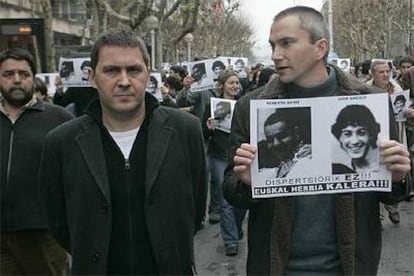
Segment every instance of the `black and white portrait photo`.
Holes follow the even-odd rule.
[[[263,124],[263,133],[264,137],[257,143],[258,154],[259,169],[274,168],[275,178],[286,177],[296,165],[301,166],[306,165],[307,160],[312,159],[311,132],[311,119],[309,107],[300,107],[296,108],[278,108],[266,118]]]
[[[69,80],[75,74],[74,72],[74,68],[73,61],[63,61],[61,64],[59,72],[59,74],[62,79]]]
[[[231,123],[235,100],[232,100],[220,98],[216,98],[212,97],[211,99],[210,97],[211,114],[215,121],[215,128],[221,131],[228,133],[230,133],[231,127]]]
[[[404,90],[406,91],[397,91],[390,95],[391,100],[393,108],[395,119],[398,122],[402,122],[407,121],[407,116],[406,118],[405,113],[411,104],[411,101],[409,97],[410,91],[408,90]]]
[[[150,76],[146,89],[146,91],[152,94],[156,94],[158,87],[158,81],[155,76],[151,75]]]
[[[247,74],[248,75],[246,70],[247,60],[246,58],[238,58],[234,59],[235,58],[231,59],[234,60],[233,67],[233,69],[237,74],[239,78],[247,78]]]
[[[158,72],[151,72],[148,81],[147,85],[145,90],[146,90],[147,93],[151,93],[154,96],[161,102],[162,100],[162,96],[161,89],[162,81],[161,74]]]
[[[81,77],[82,81],[89,81],[89,72],[91,69],[91,64],[90,60],[84,60],[81,64],[80,68],[82,72],[82,76]]]
[[[336,121],[332,126],[331,131],[338,143],[339,148],[332,150],[333,160],[342,160],[342,163],[332,163],[332,174],[361,173],[374,172],[378,170],[380,162],[380,158],[378,142],[378,135],[381,130],[380,124],[376,120],[373,114],[367,106],[363,105],[348,105],[343,108],[336,117]],[[341,155],[346,157],[340,158]]]
[[[199,86],[202,83],[203,79],[207,78],[206,77],[206,70],[205,63],[203,62],[201,63],[197,63],[192,66],[191,71],[191,76],[193,77],[194,81],[195,84],[196,82]]]
[[[214,74],[214,80],[217,80],[218,77],[222,71],[226,70],[226,66],[223,61],[219,60],[214,60],[212,63],[211,69]]]

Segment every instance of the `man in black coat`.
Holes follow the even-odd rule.
[[[60,107],[48,104],[34,97],[34,77],[36,73],[36,68],[33,57],[28,51],[16,48],[0,53],[0,89],[2,97],[0,104],[0,158],[1,233],[0,275],[61,275],[68,271],[67,253],[47,232],[47,222],[45,204],[40,195],[38,180],[38,171],[44,139],[49,131],[64,122],[72,118],[71,114]]]
[[[195,272],[193,245],[193,237],[205,214],[207,179],[203,137],[199,121],[193,116],[182,111],[160,106],[156,98],[145,90],[149,77],[149,57],[144,43],[132,33],[120,31],[104,34],[96,41],[91,52],[91,65],[90,82],[98,91],[99,99],[89,105],[86,114],[54,130],[48,135],[40,174],[46,190],[50,230],[57,239],[73,255],[72,274],[111,275],[189,275]]]

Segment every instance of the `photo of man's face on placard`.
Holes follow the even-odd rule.
[[[154,76],[150,76],[149,81],[147,87],[147,89],[146,90],[152,94],[155,94],[157,91],[158,85],[158,81]]]
[[[215,129],[218,130],[228,133],[230,133],[232,116],[233,111],[235,102],[235,100],[224,99],[220,98],[216,98],[212,97],[211,99],[210,97],[211,112],[213,119],[214,117],[215,123]]]
[[[195,82],[200,84],[202,81],[206,76],[206,72],[205,63],[197,63],[193,65],[192,70],[191,76],[193,77],[194,81]]]
[[[69,79],[74,73],[73,61],[63,61],[61,65],[61,69],[59,73],[59,74],[61,78]]]
[[[258,153],[259,169],[272,168],[277,168],[273,177],[286,177],[299,159],[307,160],[312,158],[311,143],[311,131],[310,127],[311,123],[310,107],[299,107],[297,108],[279,108],[265,117],[263,125],[263,130],[264,138],[258,142]]]

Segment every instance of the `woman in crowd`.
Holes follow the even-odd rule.
[[[203,121],[204,123],[205,137],[208,144],[208,155],[211,180],[210,185],[210,192],[209,221],[212,223],[220,222],[221,226],[221,235],[223,239],[225,247],[225,254],[228,256],[234,256],[238,254],[238,244],[243,235],[242,228],[242,224],[246,210],[237,209],[230,205],[224,198],[222,192],[222,186],[224,178],[224,172],[228,162],[227,158],[229,145],[229,133],[217,127],[217,121],[211,115],[210,106],[206,107]],[[217,89],[216,93],[220,98],[234,100],[240,89],[240,83],[237,73],[231,70],[225,70],[219,76],[217,82]]]

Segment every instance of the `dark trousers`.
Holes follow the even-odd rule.
[[[67,252],[58,244],[56,240],[43,230],[21,230],[23,231],[5,232],[1,232],[0,271],[0,275],[68,275],[69,269]]]

